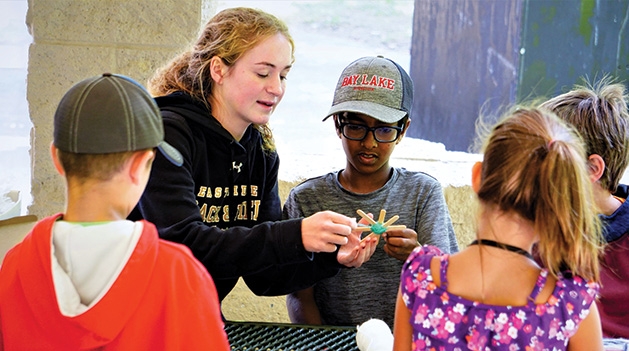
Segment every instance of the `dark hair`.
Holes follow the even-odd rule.
[[[398,127],[406,128],[406,123],[409,119],[409,115],[407,113],[405,116],[396,122]],[[340,125],[339,123],[341,118],[343,118],[344,117],[340,115],[344,112],[340,112],[334,115],[335,126],[337,130],[340,130]],[[364,115],[372,118],[377,119],[377,118],[368,115]]]
[[[59,159],[65,173],[66,178],[71,178],[80,181],[85,181],[91,179],[102,181],[110,180],[116,173],[120,171],[129,158],[135,153],[144,150],[134,151],[128,151],[115,153],[97,154],[74,153],[58,150]]]

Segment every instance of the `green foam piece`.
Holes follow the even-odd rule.
[[[385,232],[386,231],[386,227],[382,224],[380,223],[376,223],[371,225],[371,231],[376,234],[379,235]]]

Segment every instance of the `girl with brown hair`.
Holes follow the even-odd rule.
[[[491,131],[484,146],[483,161],[474,165],[472,172],[472,186],[479,199],[477,239],[461,252],[452,255],[442,254],[436,247],[417,248],[409,257],[402,271],[394,332],[395,351],[432,349],[449,350],[603,350],[599,313],[595,303],[599,278],[598,259],[601,248],[601,228],[586,167],[584,146],[576,133],[550,112],[544,110],[520,108],[498,123]],[[535,244],[544,268],[539,266],[530,254]]]

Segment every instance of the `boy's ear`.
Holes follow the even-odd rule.
[[[144,151],[135,152],[130,158],[127,163],[129,168],[128,169],[128,173],[133,183],[137,184],[143,181],[144,172],[150,171],[151,166],[153,161],[155,157],[155,150],[146,150]]]
[[[228,70],[228,67],[219,56],[213,56],[210,61],[210,73],[211,77],[217,84],[221,84]]]
[[[472,168],[472,188],[475,193],[477,193],[480,189],[481,180],[482,162],[479,161],[475,163],[474,164]]]
[[[597,154],[593,154],[588,157],[587,165],[588,169],[589,177],[592,183],[597,182],[602,176],[604,172],[605,168],[605,163],[601,156]]]
[[[65,176],[65,170],[64,170],[58,155],[58,149],[55,147],[53,142],[51,142],[50,148],[51,156],[54,166],[57,171],[60,175]]]
[[[404,126],[403,125],[403,129],[400,134],[398,138],[395,143],[397,144],[402,140],[405,135],[405,134],[409,127],[412,119],[408,118]]]

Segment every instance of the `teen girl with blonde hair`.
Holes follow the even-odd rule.
[[[208,270],[214,279],[221,300],[229,293],[241,275],[254,293],[262,295],[280,295],[309,286],[319,279],[337,274],[342,265],[360,266],[376,246],[359,242],[359,235],[350,235],[356,220],[329,211],[321,212],[307,218],[278,222],[281,218],[278,178],[279,161],[267,122],[284,95],[287,77],[294,60],[294,44],[285,24],[274,16],[256,9],[238,7],[223,10],[210,19],[193,45],[162,68],[149,80],[148,89],[154,95],[164,118],[165,139],[183,154],[182,168],[171,167],[160,155],[156,158],[147,188],[131,218],[144,218],[155,223],[162,238],[187,245]],[[337,246],[349,243],[340,254],[312,254],[319,252],[336,252]]]
[[[484,145],[483,162],[475,164],[472,171],[472,186],[479,199],[477,239],[461,252],[452,255],[442,254],[437,248],[425,246],[416,249],[409,257],[402,271],[394,331],[395,351],[432,349],[452,350],[602,350],[601,326],[595,300],[598,290],[598,259],[601,247],[601,231],[586,167],[584,146],[577,135],[553,114],[545,110],[520,108],[498,123],[491,131]],[[540,268],[531,255],[535,243],[544,268]]]

